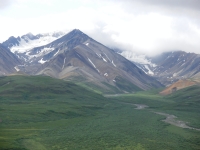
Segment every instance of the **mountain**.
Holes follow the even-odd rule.
[[[152,62],[156,64],[157,66],[158,67],[154,68],[155,76],[161,81],[162,79],[162,83],[172,83],[180,79],[183,79],[192,78],[200,72],[200,55],[198,54],[192,53],[188,53],[181,51],[177,51],[173,52],[163,53],[162,55],[158,56],[152,58]]]
[[[0,45],[0,75],[4,75],[16,72],[17,71],[19,70],[16,67],[16,66],[21,64],[21,62],[12,52],[1,44]]]
[[[132,52],[126,53],[122,52],[121,54],[128,59],[134,62],[137,66],[148,74],[154,77],[163,84],[165,85],[169,85],[181,79],[194,78],[199,78],[200,76],[200,55],[198,54],[193,53],[189,53],[182,51],[176,51],[172,52],[167,52],[157,56],[151,57],[141,56],[143,57],[130,53]]]
[[[147,74],[153,76],[154,74],[153,69],[154,71],[154,69],[157,65],[152,62],[150,57],[148,57],[144,55],[140,55],[130,51],[114,50],[118,53],[134,63],[135,64]]]
[[[161,87],[162,85],[157,81],[153,78],[147,75],[135,65],[131,62],[117,53],[91,38],[79,30],[75,29],[67,34],[45,45],[32,48],[32,49],[20,50],[13,51],[16,55],[24,61],[24,66],[17,66],[21,71],[32,75],[46,75],[57,78],[61,79],[84,82],[90,86],[99,87],[106,92],[110,90],[113,91],[130,92],[140,90],[145,90],[149,89],[153,87]],[[11,49],[14,50],[13,46]]]
[[[18,35],[17,39],[16,37],[12,36],[7,40],[1,44],[8,48],[14,53],[22,53],[35,47],[41,46],[49,43],[59,38],[65,34],[64,32],[53,32],[51,33],[40,34],[34,35],[31,33],[26,34],[20,37]]]

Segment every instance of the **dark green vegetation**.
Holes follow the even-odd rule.
[[[87,90],[70,82],[66,82],[61,80],[40,76],[14,76],[10,77],[0,77],[0,149],[3,150],[54,150],[128,150],[180,150],[196,150],[200,149],[200,131],[184,129],[160,121],[166,117],[153,113],[152,111],[164,112],[176,115],[179,119],[190,123],[189,125],[200,129],[200,111],[199,106],[200,94],[200,87],[196,86],[183,90],[166,97],[159,96],[157,91],[142,92],[126,95],[122,95],[115,97],[106,98],[99,94]],[[134,106],[127,103],[144,104],[151,107],[141,110],[134,109]]]
[[[193,126],[199,128],[200,128],[200,119],[196,119],[196,118],[200,118],[200,86],[198,85],[197,85],[183,89],[180,91],[178,91],[175,93],[166,97],[168,99],[172,99],[176,102],[172,107],[170,110],[172,112],[176,115],[181,117],[181,118],[190,122],[191,126]],[[166,107],[165,109],[167,109]]]
[[[116,86],[108,84],[109,83],[104,82],[100,83],[96,83],[93,81],[89,80],[86,78],[82,76],[74,76],[64,79],[64,80],[72,82],[89,90],[97,93],[101,93],[108,94],[113,93],[111,94],[118,93],[130,92],[130,93],[138,91],[142,91],[142,89],[141,89],[132,83],[125,79],[119,76],[118,75],[115,79],[115,82]],[[104,85],[104,87],[101,86]],[[104,88],[105,87],[107,88]]]
[[[118,76],[118,77],[115,78],[117,87],[120,89],[124,90],[122,91],[131,92],[139,91],[143,90],[141,89],[127,80],[123,78]]]

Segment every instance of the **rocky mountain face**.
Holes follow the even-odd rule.
[[[16,72],[17,70],[16,66],[21,65],[21,61],[8,49],[1,44],[0,45],[0,75],[4,75]]]
[[[181,51],[169,52],[153,57],[148,57],[144,55],[137,55],[131,52],[118,50],[114,51],[99,43],[88,36],[79,30],[74,30],[66,34],[63,32],[58,32],[34,35],[30,33],[16,38],[12,36],[6,41],[2,43],[1,47],[10,49],[15,55],[11,56],[16,58],[16,56],[20,59],[23,64],[17,63],[9,67],[8,71],[2,69],[1,74],[6,74],[18,70],[31,75],[42,74],[58,78],[69,80],[76,80],[87,82],[91,82],[105,89],[110,85],[118,89],[125,86],[129,88],[123,90],[125,91],[144,89],[148,89],[152,87],[159,87],[161,86],[155,79],[167,86],[181,79],[192,78],[196,80],[200,80],[200,54],[188,53]],[[11,52],[8,49],[7,52]]]
[[[160,55],[153,57],[137,56],[133,54],[129,53],[122,53],[126,58],[132,61],[141,69],[148,74],[154,77],[163,84],[165,85],[169,85],[181,79],[194,78],[199,78],[200,76],[200,55],[198,54],[192,53],[188,53],[181,51],[176,51],[172,52],[169,52],[163,53]]]
[[[177,51],[173,52],[163,53],[162,55],[152,58],[152,62],[156,64],[157,64],[157,66],[154,71],[155,72],[155,76],[161,80],[166,84],[167,83],[174,82],[180,79],[183,79],[192,78],[200,72],[200,55],[198,54],[192,53],[188,53],[181,51]]]
[[[24,66],[18,66],[17,69],[32,75],[46,75],[61,79],[92,83],[92,85],[100,87],[105,90],[112,90],[116,91],[131,92],[139,90],[145,90],[149,89],[153,87],[161,87],[162,85],[156,80],[145,73],[134,64],[122,56],[98,42],[88,36],[79,30],[75,29],[67,34],[47,44],[29,49],[24,49],[21,47],[15,46],[11,47],[12,52],[14,52],[20,59],[24,61]],[[8,45],[11,43],[7,43],[7,47]]]

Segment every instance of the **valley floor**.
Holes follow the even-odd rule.
[[[152,109],[148,110],[152,113],[158,114],[166,117],[166,119],[160,121],[163,121],[172,125],[182,128],[186,128],[195,130],[200,131],[200,129],[194,128],[187,125],[189,123],[179,120],[177,120],[177,117],[173,115],[160,112],[155,112],[150,110]],[[122,102],[120,103],[136,106],[135,110],[136,109],[140,110],[143,109],[148,108],[148,106],[143,104],[137,104],[127,103]],[[115,96],[117,95],[112,95]]]
[[[24,94],[20,97],[16,97],[17,93],[11,95],[7,93],[12,89],[13,84],[11,80],[11,83],[0,88],[0,149],[3,150],[62,150],[147,150],[196,150],[200,149],[200,131],[192,128],[200,129],[200,106],[199,87],[191,87],[173,95],[163,97],[157,94],[157,91],[138,92],[134,94],[129,94],[106,97],[80,89],[76,86],[68,83],[69,88],[66,92],[60,91],[65,85],[58,80],[59,84],[53,83],[49,83],[56,86],[52,89],[45,90],[44,85],[40,86],[42,93],[32,96],[32,93]],[[167,117],[171,117],[171,122],[176,122],[185,123],[185,126],[176,125],[167,121]],[[0,81],[0,85],[4,85],[3,82]],[[49,90],[54,93],[50,95]],[[4,83],[9,83],[6,79]],[[34,86],[37,86],[34,81]],[[22,90],[27,90],[27,86],[25,89]]]

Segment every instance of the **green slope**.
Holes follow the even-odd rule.
[[[171,110],[175,115],[179,116],[183,119],[187,120],[191,125],[195,127],[200,128],[200,119],[196,119],[199,118],[200,118],[200,86],[198,85],[197,85],[183,89],[165,97],[168,100],[172,100],[176,103],[175,104],[171,106]],[[166,107],[162,109],[168,109]]]
[[[93,91],[97,93],[109,94],[126,93],[133,93],[137,91],[144,91],[132,83],[125,79],[119,76],[118,75],[115,79],[115,86],[113,85],[111,85],[105,82],[98,83],[87,79],[82,76],[72,76],[74,77],[69,77],[65,79],[64,80],[72,82],[78,85],[88,89],[88,90]]]
[[[176,114],[181,119],[189,122],[199,128],[199,111],[193,108],[194,105],[188,105],[186,108],[182,103],[180,96],[184,96],[185,91],[176,95],[171,95],[167,97],[159,96],[157,91],[137,92],[137,93],[106,98],[99,94],[87,90],[70,82],[65,81],[42,76],[13,76],[9,77],[0,77],[0,149],[5,150],[78,150],[149,150],[172,149],[181,150],[185,149],[190,150],[198,150],[200,147],[200,131],[179,128],[165,123],[161,121],[164,117],[151,112],[154,111],[159,111]],[[190,98],[194,104],[197,103],[199,87],[188,90],[194,98]],[[137,103],[148,105],[149,108],[141,110],[133,109],[136,107],[127,103]],[[187,113],[191,111],[193,113]]]

